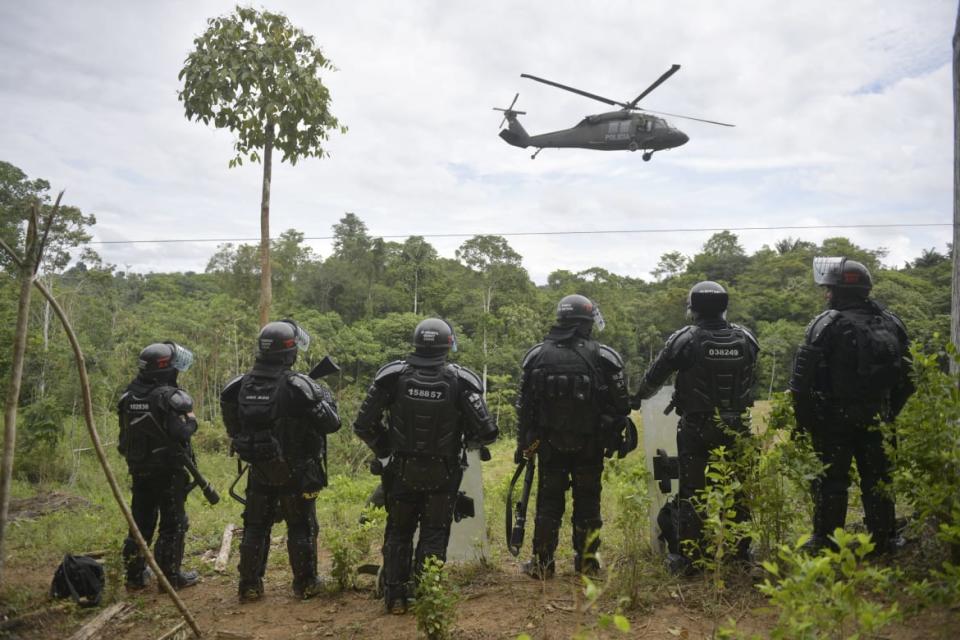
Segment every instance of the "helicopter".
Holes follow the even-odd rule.
[[[517,115],[526,115],[526,111],[514,110],[519,94],[518,92],[508,108],[492,108],[505,114],[499,126],[509,121],[508,129],[501,129],[499,134],[507,143],[521,148],[536,147],[536,151],[530,156],[532,160],[545,148],[582,148],[598,150],[628,150],[633,152],[643,150],[642,160],[649,161],[654,152],[681,146],[689,140],[688,136],[662,118],[650,114],[656,114],[708,123],[728,127],[736,125],[640,108],[637,104],[680,69],[680,65],[674,64],[630,103],[617,101],[529,74],[521,74],[521,78],[526,78],[555,87],[614,106],[620,106],[620,110],[587,116],[572,128],[530,136],[517,119]]]

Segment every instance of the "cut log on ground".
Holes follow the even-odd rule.
[[[226,525],[223,534],[219,551],[214,564],[214,568],[217,572],[221,572],[225,571],[229,559],[234,532],[236,528],[234,524],[231,523]]]
[[[74,604],[71,602],[62,602],[51,606],[44,607],[27,612],[17,617],[0,622],[0,632],[5,632],[24,627],[31,627],[48,615],[65,611]]]
[[[99,636],[104,627],[115,617],[131,605],[126,602],[119,602],[110,606],[105,609],[71,636],[69,640],[91,640]]]

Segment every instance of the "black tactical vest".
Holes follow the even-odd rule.
[[[882,402],[900,378],[904,348],[899,338],[895,321],[882,311],[870,308],[839,310],[839,315],[830,329],[834,334],[833,348],[830,352],[826,364],[829,369],[830,397],[843,403],[860,403],[879,410]]]
[[[167,385],[145,385],[134,381],[127,388],[118,405],[120,432],[118,440],[118,450],[126,459],[131,475],[149,475],[176,469],[175,454],[167,448],[171,446],[166,429],[166,416],[160,406],[164,393],[175,389]]]
[[[532,384],[539,426],[543,429],[551,443],[562,450],[573,450],[582,447],[582,437],[596,435],[599,424],[599,404],[600,398],[599,347],[597,342],[576,337],[571,340],[562,342],[544,341],[532,369]]]
[[[241,381],[238,397],[238,417],[241,429],[241,437],[247,441],[246,461],[252,463],[258,479],[270,485],[282,485],[291,481],[297,474],[302,462],[316,458],[322,454],[323,438],[312,429],[301,416],[296,415],[296,408],[292,406],[287,378],[294,373],[284,368],[255,366]]]
[[[397,377],[393,403],[389,408],[389,440],[396,457],[390,466],[405,485],[415,490],[432,490],[446,482],[459,467],[462,448],[462,432],[458,407],[459,381],[455,371],[447,365],[425,368],[409,366]]]
[[[685,414],[698,413],[714,413],[717,409],[722,413],[741,413],[753,404],[752,390],[756,355],[750,339],[743,329],[734,326],[712,329],[696,327],[691,349],[693,365],[677,374],[675,390],[675,400],[680,411]]]

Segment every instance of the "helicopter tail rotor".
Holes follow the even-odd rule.
[[[504,116],[498,128],[502,128],[504,124],[508,119],[512,121],[516,115],[526,115],[525,111],[514,110],[513,108],[516,103],[520,93],[516,93],[514,98],[508,108],[500,108],[494,107],[493,110],[504,112]]]

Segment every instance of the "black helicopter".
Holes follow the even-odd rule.
[[[530,159],[535,158],[543,148],[582,148],[600,150],[643,150],[642,160],[649,161],[654,152],[681,146],[690,139],[687,135],[663,119],[649,114],[657,114],[731,127],[736,125],[698,118],[648,110],[636,106],[640,101],[680,69],[680,65],[675,64],[631,102],[620,102],[528,74],[521,74],[522,78],[527,78],[615,106],[621,106],[620,110],[587,116],[572,128],[530,136],[516,118],[527,113],[513,109],[518,97],[518,92],[508,108],[493,108],[505,114],[500,126],[509,121],[509,127],[500,131],[500,137],[510,144],[522,148],[537,147]]]

